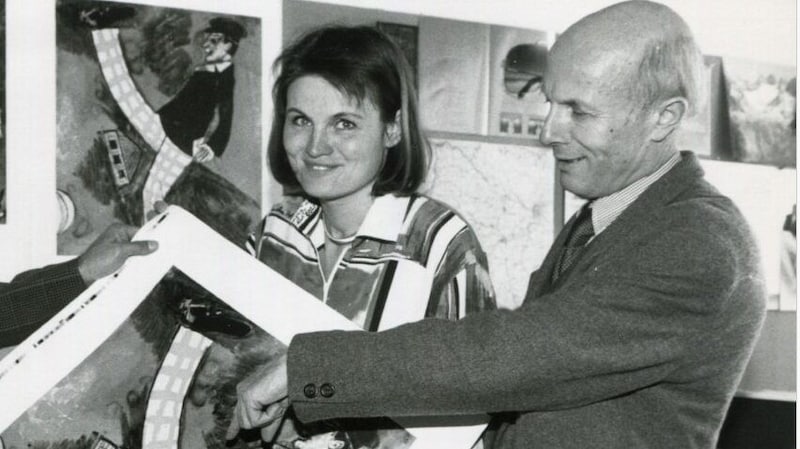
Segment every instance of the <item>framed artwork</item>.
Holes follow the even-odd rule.
[[[358,330],[356,325],[219,235],[185,210],[173,206],[143,226],[136,238],[157,240],[160,250],[146,257],[130,259],[118,273],[95,283],[0,362],[0,435],[6,447],[119,448],[198,448],[248,447],[249,438],[244,434],[235,443],[225,442],[225,433],[232,418],[237,383],[259,366],[272,366],[296,333],[328,329]],[[469,448],[482,432],[485,422],[471,426],[414,428],[398,419],[391,433],[374,432],[370,435],[349,435],[350,440],[360,437],[380,445],[392,437],[393,447],[418,449],[442,447]],[[225,274],[219,271],[224,260]]]
[[[234,241],[242,242],[260,217],[261,175],[262,57],[261,18],[130,3],[58,0],[55,6],[56,28],[57,187],[62,208],[73,213],[62,217],[57,242],[59,254],[78,254],[112,221],[141,225],[159,199],[182,206]]]
[[[395,43],[399,46],[413,71],[415,86],[417,81],[418,37],[418,27],[410,25],[406,25],[386,22],[377,22],[377,28],[393,39]]]
[[[550,36],[544,31],[531,30],[492,25],[490,31],[489,78],[490,85],[489,98],[489,135],[503,135],[538,139],[543,121],[547,113],[547,104],[541,89],[541,84],[546,62]]]
[[[732,58],[724,58],[723,69],[727,85],[730,126],[731,152],[723,159],[741,162],[767,164],[782,167],[796,167],[796,67],[782,66]]]
[[[702,72],[700,91],[703,96],[700,100],[695,113],[684,120],[677,132],[676,142],[680,150],[689,150],[700,156],[718,159],[725,156],[720,154],[720,148],[725,147],[724,142],[728,140],[719,135],[725,132],[725,128],[720,128],[722,122],[721,115],[723,110],[721,76],[722,58],[715,56],[705,56]]]

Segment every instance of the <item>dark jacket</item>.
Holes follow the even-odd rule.
[[[87,288],[78,271],[77,260],[71,261],[21,273],[9,283],[0,283],[0,347],[17,345]]]
[[[478,313],[457,322],[426,320],[377,334],[336,332],[296,335],[289,348],[289,396],[298,417],[303,420],[381,415],[400,416],[507,412],[496,416],[487,443],[499,448],[637,448],[714,449],[720,426],[751,353],[765,315],[765,287],[756,246],[746,222],[733,203],[705,181],[697,159],[689,153],[669,172],[653,184],[589,245],[573,267],[552,287],[549,281],[555,260],[572,223],[567,224],[540,268],[532,274],[526,298],[520,309]],[[328,383],[336,394],[307,398],[302,391],[307,383]]]

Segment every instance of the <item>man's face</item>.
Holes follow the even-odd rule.
[[[552,147],[562,186],[567,190],[583,198],[592,199],[605,196],[618,191],[650,172],[657,153],[648,150],[653,114],[628,100],[622,87],[630,79],[621,71],[630,64],[631,57],[623,52],[607,51],[600,53],[583,51],[575,40],[555,46],[549,57],[543,90],[551,106],[540,139],[544,145]]]
[[[232,44],[228,42],[226,42],[225,35],[221,33],[208,33],[205,37],[202,46],[206,63],[217,63],[229,60],[231,56],[229,54]]]

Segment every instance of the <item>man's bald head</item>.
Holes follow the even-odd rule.
[[[571,26],[558,38],[551,51],[551,58],[575,58],[596,74],[602,72],[615,85],[619,92],[640,105],[648,107],[668,98],[679,97],[685,98],[691,110],[699,107],[699,100],[703,94],[701,87],[702,56],[686,23],[670,8],[650,1],[632,0],[610,6],[585,17]]]

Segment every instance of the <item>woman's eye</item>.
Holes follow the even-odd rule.
[[[336,122],[336,125],[335,125],[337,129],[341,129],[348,130],[356,128],[356,124],[353,122],[349,120],[343,119],[341,119]]]
[[[289,118],[291,123],[296,126],[305,126],[309,124],[310,123],[308,119],[307,118],[303,116],[297,115],[298,116],[291,117]]]

